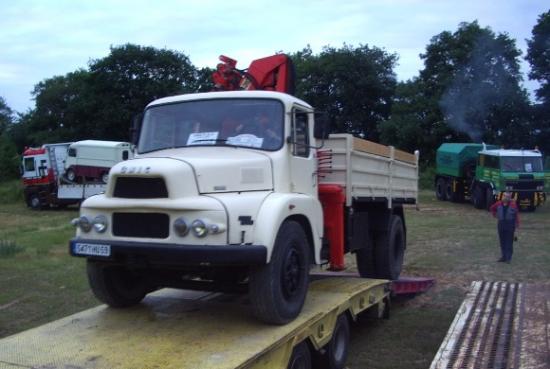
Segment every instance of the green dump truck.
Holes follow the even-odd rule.
[[[470,200],[476,208],[488,208],[507,191],[511,192],[522,210],[533,211],[546,200],[545,192],[550,192],[550,173],[544,172],[542,154],[537,150],[515,150],[499,149],[497,146],[471,143],[443,143],[437,151],[436,160],[436,175],[434,181],[436,195],[439,200],[446,201],[461,202]]]

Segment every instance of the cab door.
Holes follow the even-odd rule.
[[[291,161],[290,165],[291,171],[291,190],[294,192],[317,196],[317,162],[315,159],[315,150],[311,146],[313,139],[312,135],[313,119],[313,113],[300,107],[296,107],[292,109],[290,149],[291,149]]]

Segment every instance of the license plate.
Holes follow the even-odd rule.
[[[100,256],[107,257],[111,255],[111,245],[99,244],[75,243],[73,248],[73,252],[79,255]]]

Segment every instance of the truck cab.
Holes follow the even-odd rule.
[[[524,210],[533,211],[545,201],[545,191],[549,190],[547,182],[545,189],[545,176],[541,152],[537,150],[524,150],[486,149],[479,152],[475,176],[476,182],[473,192],[473,196],[478,198],[473,203],[486,201],[486,206],[490,206],[495,200],[501,199],[503,192],[511,192],[519,207]]]

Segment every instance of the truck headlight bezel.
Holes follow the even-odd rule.
[[[204,238],[208,233],[208,228],[203,220],[199,219],[197,219],[192,222],[191,227],[193,233],[196,237],[200,238]]]
[[[173,226],[174,230],[178,236],[182,237],[186,236],[189,232],[190,228],[184,218],[180,217],[174,221]]]
[[[89,217],[83,215],[73,221],[73,224],[78,227],[82,231],[86,233],[90,232],[93,226],[93,224]]]
[[[100,233],[104,233],[108,228],[108,220],[106,216],[104,215],[99,215],[94,218],[93,223],[93,227],[96,232]]]

